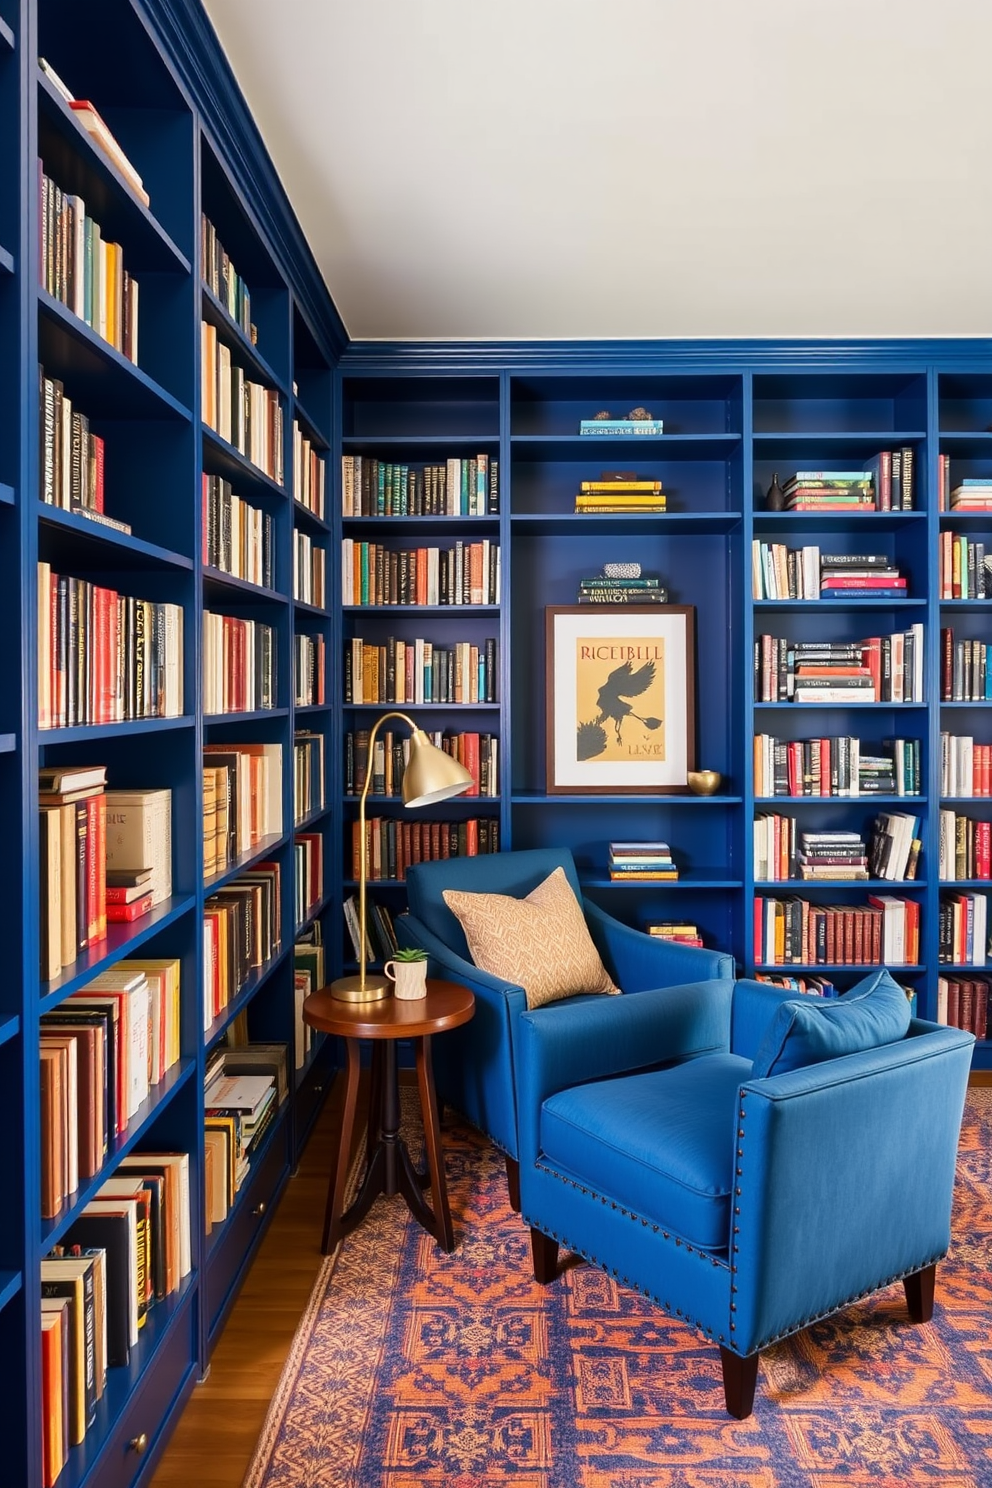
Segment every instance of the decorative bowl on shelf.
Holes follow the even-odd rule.
[[[722,775],[717,771],[705,769],[687,772],[687,783],[692,794],[703,796],[714,795],[719,789],[722,782]]]

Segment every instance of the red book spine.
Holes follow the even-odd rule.
[[[152,895],[148,894],[127,904],[108,904],[106,911],[108,922],[113,923],[131,922],[150,911],[152,907]]]

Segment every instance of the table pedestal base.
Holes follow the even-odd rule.
[[[427,1161],[426,1173],[417,1172],[401,1134],[395,1041],[387,1040],[374,1045],[365,1156],[366,1170],[358,1194],[348,1209],[344,1211],[344,1195],[353,1134],[360,1068],[358,1038],[346,1038],[347,1079],[337,1157],[330,1181],[321,1250],[326,1255],[363,1220],[377,1196],[391,1197],[400,1194],[419,1223],[447,1253],[455,1247],[441,1156],[439,1121],[432,1073],[429,1035],[413,1038]],[[423,1190],[431,1187],[434,1209],[426,1203]]]

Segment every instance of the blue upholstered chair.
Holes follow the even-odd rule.
[[[756,981],[709,981],[621,999],[590,999],[563,1020],[523,1013],[518,1019],[516,1048],[522,1213],[531,1230],[535,1277],[545,1284],[555,1279],[559,1246],[578,1253],[697,1329],[720,1347],[727,1410],[742,1419],[752,1410],[760,1349],[901,1278],[914,1322],[931,1316],[936,1263],[948,1249],[953,1178],[973,1037],[956,1029],[911,1019],[905,993],[880,969],[839,999],[803,998]]]
[[[712,951],[669,943],[620,923],[582,896],[574,861],[566,849],[509,852],[425,863],[408,868],[406,878],[409,913],[396,919],[399,944],[420,946],[429,952],[429,976],[456,980],[472,989],[477,1009],[471,1022],[435,1041],[433,1056],[437,1097],[459,1112],[505,1153],[510,1201],[519,1210],[515,1024],[527,1007],[523,987],[500,981],[472,964],[462,926],[441,895],[447,889],[525,897],[560,866],[583,906],[587,926],[608,973],[624,994],[734,975],[733,958]],[[577,995],[538,1009],[532,1015],[536,1021],[562,1026],[585,1003],[616,1003],[624,999]]]

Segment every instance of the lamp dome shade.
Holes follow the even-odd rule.
[[[455,759],[433,744],[421,729],[412,731],[410,742],[410,756],[403,775],[402,794],[404,804],[409,807],[425,806],[462,794],[472,785],[472,777],[469,771]]]

